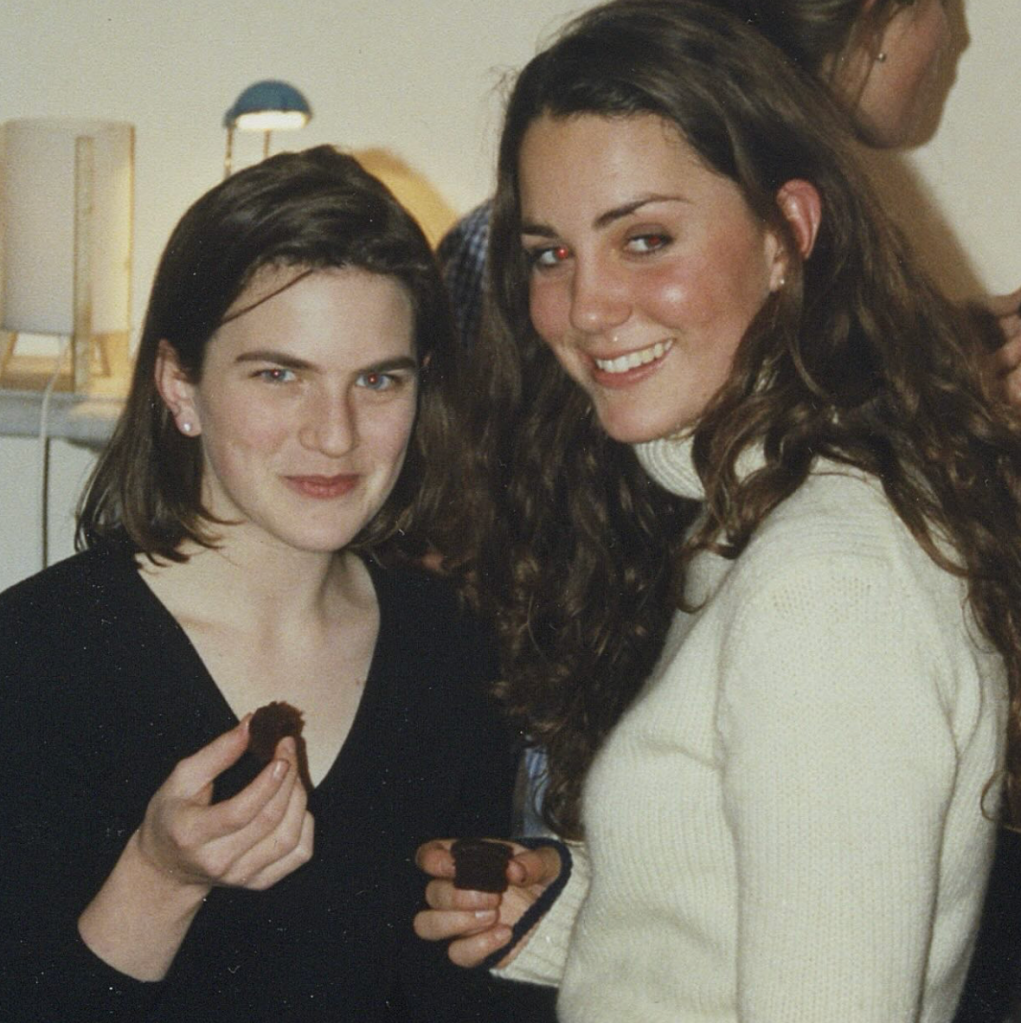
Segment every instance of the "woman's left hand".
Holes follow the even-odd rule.
[[[992,370],[1006,400],[1014,405],[1021,405],[1021,289],[1003,296],[989,296],[977,303],[995,317],[1003,333],[1005,341],[991,356]]]
[[[416,856],[417,866],[433,878],[426,887],[426,898],[429,908],[417,914],[414,923],[415,933],[427,940],[450,940],[448,955],[454,964],[468,968],[476,966],[511,941],[513,926],[561,872],[560,856],[552,846],[530,849],[513,842],[514,855],[507,865],[508,889],[502,894],[455,888],[453,881],[455,870],[451,850],[452,840],[435,840],[420,847]],[[506,966],[529,940],[526,934],[498,965]]]

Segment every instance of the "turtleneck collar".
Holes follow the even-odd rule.
[[[704,488],[692,462],[693,435],[690,430],[679,436],[662,438],[632,446],[645,472],[659,485],[674,495],[700,501],[705,497]]]
[[[705,490],[693,463],[694,430],[689,430],[681,434],[632,445],[642,467],[654,482],[676,496],[698,501],[705,501]],[[755,444],[743,450],[738,457],[735,467],[735,472],[739,479],[744,479],[765,465],[765,460],[762,446]]]

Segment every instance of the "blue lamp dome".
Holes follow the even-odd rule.
[[[303,127],[312,116],[311,107],[302,93],[289,83],[277,80],[262,80],[248,87],[239,95],[232,106],[224,115],[224,127],[245,130],[260,130],[265,131]]]

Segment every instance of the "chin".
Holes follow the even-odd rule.
[[[331,554],[344,549],[354,538],[354,534],[346,530],[341,533],[336,531],[309,531],[302,533],[291,532],[277,534],[279,541],[293,550],[308,554]]]
[[[854,122],[859,137],[868,147],[878,150],[896,150],[919,145],[927,140],[927,135],[931,135],[931,131],[927,132],[921,125],[911,120],[891,118],[870,120],[860,115]]]
[[[608,436],[615,441],[626,444],[637,444],[657,440],[677,434],[688,428],[692,424],[687,417],[662,419],[658,418],[651,419],[624,417],[604,417],[600,416],[600,424]]]

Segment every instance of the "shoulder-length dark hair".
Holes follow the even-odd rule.
[[[549,752],[550,782],[543,810],[549,823],[566,835],[580,834],[579,790],[595,752],[638,690],[659,653],[674,608],[681,605],[686,564],[696,551],[709,548],[736,558],[764,517],[803,482],[816,456],[827,456],[874,473],[915,538],[943,568],[966,575],[977,620],[1006,660],[1015,707],[1011,721],[1010,779],[1021,776],[1018,751],[1021,675],[1021,432],[1007,407],[996,407],[981,378],[978,329],[934,289],[875,200],[847,147],[847,135],[829,97],[744,21],[700,0],[617,0],[581,16],[520,74],[509,99],[501,142],[489,257],[489,308],[472,379],[463,477],[476,480],[463,502],[461,544],[467,536],[469,581],[479,602],[499,623],[505,654],[505,699]],[[643,474],[631,449],[608,439],[594,420],[587,396],[568,379],[528,319],[528,264],[522,249],[518,165],[523,136],[537,117],[567,118],[586,114],[615,118],[654,114],[676,129],[709,169],[734,181],[754,215],[783,239],[791,258],[785,286],[766,301],[738,348],[731,375],[696,425],[693,457],[705,487],[707,516],[693,530],[694,506],[659,490]],[[794,178],[809,181],[820,193],[824,215],[811,258],[803,262],[776,201],[778,188]],[[765,451],[765,467],[747,479],[735,471],[741,452],[753,446]],[[955,563],[939,553],[934,537],[949,539]]]
[[[160,341],[168,341],[191,380],[200,381],[206,348],[229,309],[260,268],[280,265],[312,269],[353,268],[395,278],[405,287],[413,306],[416,354],[422,370],[418,420],[401,476],[383,508],[355,539],[353,548],[375,547],[411,529],[413,519],[430,504],[434,488],[424,479],[426,435],[445,428],[446,414],[440,383],[449,369],[453,342],[449,307],[432,252],[419,226],[380,181],[363,170],[355,159],[326,145],[300,152],[279,154],[233,175],[198,199],[183,216],[171,235],[156,272],[127,401],[112,438],[98,462],[80,503],[76,541],[81,548],[101,539],[126,536],[143,554],[175,561],[184,560],[179,548],[186,539],[205,546],[215,545],[215,521],[203,505],[201,439],[182,436],[156,388],[155,371]]]

